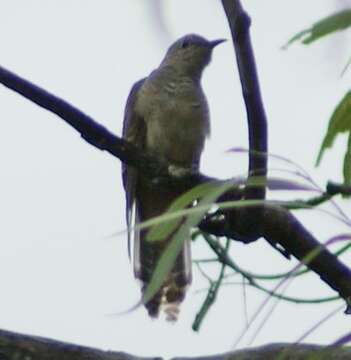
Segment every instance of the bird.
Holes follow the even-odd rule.
[[[210,41],[197,34],[188,34],[175,41],[168,49],[159,66],[147,76],[134,84],[127,99],[124,115],[123,128],[123,138],[135,145],[141,151],[145,151],[170,164],[187,169],[198,170],[205,140],[210,134],[209,110],[207,100],[201,85],[201,79],[204,68],[210,63],[213,49],[226,40],[220,39]],[[136,168],[122,163],[122,177],[126,199],[126,220],[128,229],[145,221],[164,213],[181,192],[174,189],[160,189],[150,186],[150,181]],[[144,304],[150,317],[156,318],[162,310],[165,314],[167,320],[174,321],[178,318],[179,307],[192,280],[190,246],[190,232],[189,237],[183,242],[183,246],[170,272],[155,295]],[[157,242],[146,241],[147,230],[136,229],[132,235],[128,230],[128,243],[133,236],[133,258],[134,276],[141,281],[141,292],[144,294],[160,256],[171,239],[172,234]]]

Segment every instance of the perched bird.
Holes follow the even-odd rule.
[[[126,104],[123,128],[123,137],[140,148],[172,164],[187,168],[198,169],[205,140],[210,131],[208,105],[200,83],[203,70],[210,63],[212,51],[223,39],[209,41],[199,35],[191,34],[181,38],[171,45],[160,65],[147,77],[135,83],[131,90]],[[174,190],[156,189],[150,186],[146,178],[135,168],[123,165],[123,180],[126,196],[126,215],[128,228],[134,223],[139,223],[164,213],[170,205],[181,193]],[[177,320],[178,307],[184,298],[187,286],[191,283],[190,239],[186,239],[174,265],[159,291],[145,305],[150,316],[157,317],[161,309],[166,313],[168,320]],[[172,237],[151,243],[146,241],[147,230],[135,230],[133,238],[133,260],[135,277],[142,281],[142,292],[144,292],[160,256]]]

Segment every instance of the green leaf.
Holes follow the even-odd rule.
[[[351,131],[350,131],[348,140],[347,149],[347,150],[344,157],[343,171],[344,179],[344,183],[349,185],[350,183],[351,185]]]
[[[152,242],[161,240],[171,235],[177,228],[183,220],[183,216],[179,216],[175,217],[171,215],[187,208],[196,200],[203,197],[207,194],[210,194],[212,190],[218,189],[223,185],[222,193],[228,190],[228,182],[220,182],[210,182],[198,185],[180,196],[171,204],[166,213],[156,221],[148,233],[146,240]],[[264,186],[271,183],[263,176],[255,176],[249,178],[248,181],[247,186],[256,187]],[[292,181],[291,183],[281,181],[281,186],[285,185],[285,187],[294,185]],[[274,178],[272,181],[271,185],[277,187],[278,181],[280,179]],[[232,184],[232,186],[239,186],[239,184]],[[169,215],[169,220],[165,222],[165,220]],[[302,187],[300,184],[300,190]]]
[[[343,77],[349,67],[351,63],[351,58],[349,58],[349,59],[345,65],[340,75],[340,77]]]
[[[216,182],[209,182],[202,184],[198,185],[180,196],[173,202],[164,215],[166,216],[172,213],[186,208],[192,204],[195,200],[200,198],[207,194],[219,186],[220,183]],[[149,242],[160,240],[166,238],[177,228],[182,221],[183,217],[180,216],[175,219],[167,221],[160,221],[153,226],[148,233],[147,237],[147,241],[151,241]]]
[[[303,30],[296,34],[290,39],[288,41],[285,45],[282,46],[283,49],[287,49],[292,43],[299,40],[305,36],[305,35],[310,33],[311,32],[311,28]]]
[[[287,43],[283,48],[286,48],[294,42],[299,40],[306,45],[311,43],[323,37],[331,34],[337,31],[343,30],[351,26],[351,9],[348,9],[331,15],[319,21],[314,24],[309,28],[302,31],[293,36]]]
[[[350,140],[351,132],[351,91],[349,91],[337,106],[329,121],[328,129],[321,146],[316,162],[316,166],[319,166],[320,163],[325,150],[332,147],[335,139],[338,135],[345,132],[349,132],[349,139],[346,154],[344,160],[344,184],[351,184],[351,138]]]
[[[227,181],[219,185],[218,185],[212,189],[209,193],[200,200],[195,208],[198,208],[199,211],[195,212],[187,217],[183,224],[179,228],[177,232],[173,236],[169,244],[163,252],[156,266],[149,283],[145,291],[143,298],[143,303],[147,303],[155,295],[162,285],[165,279],[171,270],[185,240],[190,234],[190,229],[198,224],[208,210],[210,205],[212,205],[220,195],[227,191],[233,185],[232,181]]]

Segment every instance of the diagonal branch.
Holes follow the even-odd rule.
[[[129,165],[138,167],[145,175],[154,179],[158,186],[174,186],[186,190],[200,183],[216,180],[207,176],[197,173],[190,173],[183,177],[181,181],[169,171],[169,165],[161,160],[145,152],[141,152],[137,147],[124,139],[115,135],[88,115],[66,101],[50,93],[44,89],[34,84],[12,72],[0,66],[0,83],[41,107],[55,114],[66,122],[80,133],[81,137],[90,144],[103,151],[106,151]]]
[[[288,211],[279,207],[270,206],[265,208],[263,235],[265,238],[278,243],[296,257],[300,261],[306,260],[306,256],[309,257],[313,254],[319,254],[310,259],[307,265],[309,269],[313,271],[319,275],[323,281],[327,283],[333,289],[338,292],[340,296],[346,300],[347,307],[344,313],[351,314],[351,285],[350,281],[351,273],[350,269],[345,265],[333,254],[324,246],[320,244],[314,236]]]

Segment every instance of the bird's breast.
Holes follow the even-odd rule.
[[[141,93],[141,105],[144,119],[146,126],[146,148],[171,162],[177,163],[183,166],[189,167],[199,162],[200,157],[208,130],[208,109],[205,97],[200,89],[188,82],[180,82],[170,80],[150,87],[145,89],[146,94]]]

